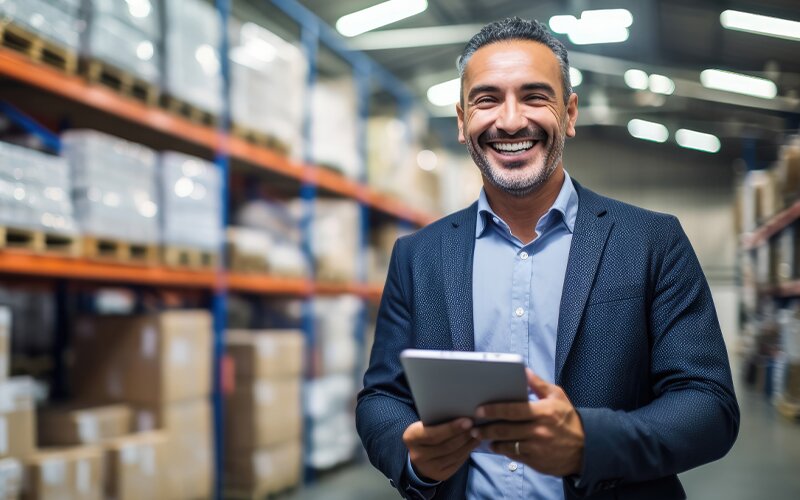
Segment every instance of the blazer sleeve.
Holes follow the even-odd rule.
[[[356,412],[356,426],[371,463],[389,478],[392,485],[397,488],[402,496],[418,497],[417,492],[409,483],[405,475],[408,451],[402,440],[402,434],[408,426],[419,420],[399,359],[400,352],[411,344],[412,322],[407,292],[410,287],[410,264],[403,250],[403,239],[396,241],[393,249],[387,278],[378,314],[374,344],[371,353],[369,366],[364,377],[364,387],[358,394]]]
[[[732,447],[738,433],[739,411],[734,392],[727,354],[709,288],[694,252],[678,220],[670,216],[663,234],[665,247],[655,259],[648,314],[650,350],[650,382],[653,399],[646,405],[632,411],[616,411],[605,408],[577,408],[585,430],[584,461],[578,484],[566,486],[575,494],[583,496],[624,483],[646,481],[679,473],[720,458]]]

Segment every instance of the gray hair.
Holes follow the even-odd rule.
[[[503,41],[516,40],[527,40],[540,43],[548,47],[558,59],[561,70],[562,82],[565,104],[569,100],[572,90],[569,71],[569,63],[567,50],[563,43],[556,39],[545,25],[536,20],[527,20],[516,17],[512,17],[490,23],[485,26],[467,42],[462,54],[457,60],[457,68],[463,84],[463,78],[467,62],[476,51],[484,46]],[[462,104],[463,102],[463,89],[462,91]]]

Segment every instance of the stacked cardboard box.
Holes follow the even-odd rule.
[[[226,483],[232,491],[253,496],[264,496],[298,484],[301,473],[302,428],[301,385],[304,352],[304,339],[301,332],[292,330],[269,330],[259,331],[233,330],[228,332],[228,352],[234,361],[236,390],[227,398],[225,438],[226,460]]]
[[[76,322],[72,374],[75,392],[80,400],[96,402],[124,402],[134,408],[134,428],[139,431],[164,430],[167,440],[163,456],[165,466],[163,499],[206,498],[212,494],[212,456],[211,413],[209,401],[211,378],[211,317],[206,310],[189,311],[170,311],[157,314],[118,317],[106,316],[85,317]]]
[[[317,277],[320,281],[335,282],[350,282],[358,280],[361,269],[358,267],[362,263],[359,257],[361,222],[361,209],[357,201],[329,199],[317,199],[310,205],[299,199],[293,201],[289,207],[298,221],[310,213],[313,220],[312,226],[311,245]]]
[[[35,451],[35,441],[36,417],[34,405],[34,389],[33,380],[26,377],[13,377],[0,384],[0,459],[10,457],[24,460]]]
[[[168,472],[168,465],[165,461],[168,441],[167,434],[161,430],[134,434],[109,440],[104,443],[106,475],[105,490],[107,496],[116,500],[161,499],[170,497],[162,477]]]
[[[68,448],[44,450],[37,452],[26,459],[25,481],[23,486],[25,499],[35,500],[61,500],[65,499],[100,500],[104,499],[103,490],[103,473],[102,450],[96,446],[81,446]]]
[[[12,324],[11,323],[12,319],[11,308],[7,306],[0,305],[0,385],[7,379],[9,374]]]
[[[73,405],[47,408],[40,411],[37,416],[37,439],[40,446],[65,446],[99,444],[108,439],[119,437],[129,433],[131,429],[131,411],[129,407],[120,404],[95,407],[86,407],[82,405]]]

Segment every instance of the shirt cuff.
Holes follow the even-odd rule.
[[[433,488],[437,486],[441,483],[440,481],[432,482],[428,482],[424,481],[418,477],[414,470],[410,460],[410,455],[407,455],[407,459],[406,470],[408,479],[412,486],[419,489],[424,489]]]

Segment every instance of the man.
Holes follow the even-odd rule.
[[[459,136],[482,174],[484,186],[477,203],[396,242],[380,309],[375,342],[357,409],[358,430],[372,463],[408,498],[665,499],[686,498],[676,474],[724,456],[736,440],[739,418],[726,352],[707,283],[690,244],[676,219],[604,198],[573,182],[561,164],[565,138],[574,137],[578,98],[571,90],[566,49],[540,23],[513,18],[489,24],[469,41],[459,62],[463,95],[457,107]],[[531,402],[485,405],[475,415],[500,422],[475,428],[470,417],[431,427],[420,423],[399,360],[400,351],[409,348],[516,352],[527,362]],[[613,160],[599,153],[597,168],[613,168]]]

